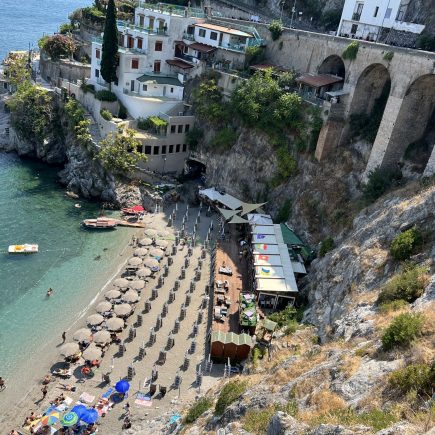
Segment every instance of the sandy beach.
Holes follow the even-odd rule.
[[[99,367],[91,379],[83,379],[80,369],[84,362],[83,358],[73,366],[74,374],[68,381],[59,381],[76,387],[76,392],[64,392],[71,400],[71,408],[85,392],[88,399],[87,406],[96,405],[98,398],[122,378],[127,376],[129,365],[134,368],[135,374],[132,378],[128,398],[113,407],[105,417],[99,419],[99,433],[108,434],[121,433],[125,401],[129,402],[134,433],[145,433],[151,419],[160,418],[168,420],[170,415],[178,413],[185,404],[193,400],[199,389],[195,383],[197,368],[206,356],[206,338],[208,319],[208,306],[202,312],[206,285],[209,280],[209,256],[201,260],[202,265],[198,268],[203,243],[212,218],[207,217],[203,207],[197,229],[197,243],[189,256],[187,246],[177,246],[175,255],[171,256],[173,260],[163,284],[158,288],[158,296],[151,301],[151,311],[144,313],[145,301],[151,298],[152,289],[158,286],[158,278],[163,275],[163,266],[168,264],[167,256],[162,259],[160,271],[148,281],[142,291],[134,313],[128,318],[126,327],[118,336],[125,341],[125,353],[120,355],[118,345],[112,344],[106,352]],[[10,386],[0,394],[1,422],[2,433],[8,433],[13,428],[20,429],[25,418],[32,411],[40,413],[47,409],[51,401],[62,392],[56,379],[48,385],[48,396],[41,401],[42,379],[56,362],[64,360],[59,354],[62,330],[58,332],[60,339],[49,348],[43,361],[35,361],[32,365],[32,387],[26,393]],[[180,230],[187,205],[179,203],[176,218],[172,227],[167,227],[167,218],[176,205],[170,205],[162,213],[145,215],[144,224],[158,232],[156,238],[166,240],[169,244],[167,250],[171,253],[176,231]],[[135,248],[131,243],[122,249],[117,268],[105,287],[97,292],[91,305],[67,332],[66,342],[71,342],[74,331],[86,326],[86,317],[96,312],[94,307],[104,299],[104,292],[114,288],[112,281],[123,274],[127,260],[132,256]],[[162,399],[157,393],[147,403],[135,404],[136,392],[148,394],[153,366],[158,369],[158,377],[155,383],[159,393],[159,386],[165,387],[168,391]],[[185,225],[187,233],[192,233],[199,209],[190,207]],[[182,304],[186,305],[185,318],[180,321],[179,331],[173,334],[174,346],[168,349],[168,337],[172,334],[176,320],[180,318]],[[135,339],[128,339],[131,326],[137,322],[139,313],[142,317],[142,325],[135,328]],[[178,279],[180,283],[173,302],[169,304],[168,297]],[[166,361],[162,364],[156,364],[162,351],[166,351]],[[161,327],[157,330],[156,325],[165,305],[167,312],[161,319]],[[131,231],[139,239],[144,237],[144,229]],[[149,342],[151,328],[156,328],[154,344]],[[101,376],[110,372],[110,384],[104,383]],[[200,310],[203,320],[197,324],[197,332],[193,333]],[[174,384],[176,375],[182,377],[179,389]],[[139,348],[145,344],[145,355],[140,359]],[[182,267],[185,267],[185,278],[179,280]],[[200,279],[194,279],[198,270],[202,273]],[[203,381],[203,388],[210,384],[209,379]],[[191,282],[195,285],[191,291]]]

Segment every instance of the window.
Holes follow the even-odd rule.
[[[176,126],[175,125],[171,125],[171,133],[175,133],[176,131]]]
[[[188,124],[186,124],[185,127],[185,133],[188,133],[190,129],[190,125]]]
[[[118,86],[118,78],[116,77],[114,81],[115,86]]]
[[[146,92],[147,90],[147,85],[145,84],[142,85],[142,90]]]
[[[99,78],[100,74],[100,72],[97,68],[95,71],[95,77],[98,78]]]
[[[385,14],[385,19],[389,19],[391,16],[392,9],[391,8],[387,8]]]
[[[96,51],[95,56],[96,54],[96,59],[100,59],[101,53],[100,49],[96,49]]]
[[[138,37],[137,40],[137,47],[138,49],[142,49],[143,47],[143,39]]]
[[[187,151],[187,144],[183,144],[183,146],[182,151],[185,152]]]
[[[155,44],[155,51],[162,51],[162,45],[163,45],[162,41],[156,41]]]
[[[178,133],[182,133],[183,131],[183,125],[178,125]]]
[[[217,32],[213,32],[213,30],[210,34],[210,39],[213,40],[217,40],[218,34]]]
[[[132,59],[131,64],[131,68],[134,69],[138,69],[139,67],[139,59]]]
[[[166,154],[166,152],[167,146],[165,145],[162,146],[162,150],[161,154]]]
[[[146,145],[145,148],[145,154],[150,155],[151,155],[152,149],[153,148],[149,145]]]
[[[174,145],[169,145],[169,153],[173,153],[174,149]]]
[[[357,24],[353,24],[351,27],[351,34],[354,35],[355,35],[358,29],[358,25]]]
[[[199,29],[199,36],[204,38],[206,35],[206,30],[204,29]]]
[[[182,145],[178,144],[176,146],[176,151],[177,153],[180,152],[180,148],[181,146]]]
[[[153,71],[156,73],[160,73],[161,63],[161,61],[160,60],[156,60],[155,62],[154,60],[154,67]]]
[[[170,89],[170,93],[173,93],[174,92],[174,88],[172,86]]]
[[[377,17],[378,11],[379,11],[379,7],[377,5],[375,8],[374,15],[372,16]]]
[[[159,153],[159,148],[158,146],[154,146],[153,150],[153,154],[156,155],[160,154]]]

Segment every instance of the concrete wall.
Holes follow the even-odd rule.
[[[59,79],[65,79],[72,82],[81,81],[90,77],[91,73],[91,66],[77,62],[66,60],[53,61],[44,54],[42,52],[39,65],[41,76],[48,82],[58,85],[59,83]]]

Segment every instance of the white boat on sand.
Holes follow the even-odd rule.
[[[8,250],[9,254],[26,254],[37,253],[39,248],[37,244],[23,244],[19,245],[9,245]]]

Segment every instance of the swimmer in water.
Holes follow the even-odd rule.
[[[47,291],[46,296],[49,297],[53,294],[53,289],[51,288],[50,287]]]

